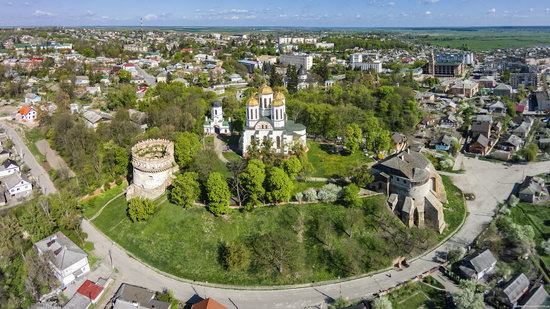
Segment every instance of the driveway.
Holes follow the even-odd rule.
[[[327,308],[327,300],[335,299],[341,296],[350,299],[359,299],[368,297],[382,290],[388,289],[417,276],[439,265],[435,260],[437,253],[461,246],[468,246],[492,219],[498,204],[508,197],[515,183],[521,181],[524,176],[539,174],[550,170],[550,162],[508,167],[502,164],[479,160],[465,157],[463,162],[466,172],[462,174],[451,174],[455,184],[465,192],[473,192],[476,196],[476,200],[467,203],[470,214],[461,230],[439,247],[423,256],[409,262],[410,267],[400,271],[392,269],[375,275],[343,282],[311,287],[280,289],[271,289],[267,287],[263,290],[222,288],[206,286],[189,281],[178,280],[171,276],[152,269],[148,266],[130,257],[121,249],[86,220],[82,224],[82,228],[88,235],[88,240],[94,241],[96,254],[105,263],[110,263],[109,252],[111,253],[113,263],[119,273],[121,281],[146,287],[154,290],[171,289],[179,300],[186,301],[196,294],[202,297],[212,297],[231,308]],[[200,258],[199,251],[196,258]]]
[[[5,128],[7,136],[13,141],[15,148],[17,152],[21,157],[25,163],[30,169],[31,174],[38,184],[42,189],[42,193],[46,195],[58,192],[45,169],[37,162],[35,158],[26,145],[16,129],[6,122],[3,119],[0,123],[0,127]]]

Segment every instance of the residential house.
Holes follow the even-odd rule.
[[[490,113],[495,114],[506,114],[507,110],[507,108],[505,104],[501,101],[498,101],[494,103],[489,105],[488,108],[487,108]]]
[[[10,175],[15,173],[19,173],[20,169],[16,162],[10,159],[6,159],[0,166],[0,178],[2,178]]]
[[[37,115],[37,111],[30,105],[24,105],[19,109],[18,114],[18,120],[24,122],[33,123],[35,119],[36,121]]]
[[[511,86],[503,83],[499,83],[493,90],[493,95],[501,97],[506,97],[510,98],[512,96],[513,92],[513,90]]]
[[[434,126],[436,122],[436,118],[434,116],[430,115],[426,116],[425,115],[418,125],[419,128],[426,128]]]
[[[470,98],[476,95],[479,91],[479,85],[477,82],[470,80],[466,80],[462,81],[458,81],[451,87],[450,92],[451,94],[459,96],[463,96],[467,98]]]
[[[87,86],[86,88],[86,92],[91,95],[97,95],[101,94],[101,88],[98,83],[94,86]]]
[[[25,104],[30,105],[35,104],[41,102],[41,96],[38,95],[34,93],[29,93],[25,95]]]
[[[396,132],[392,134],[392,140],[394,147],[394,151],[396,152],[400,152],[406,149],[408,144],[408,140],[406,136],[403,134]]]
[[[227,307],[221,304],[215,300],[211,298],[207,298],[191,306],[191,309],[227,309]]]
[[[530,283],[529,279],[522,273],[512,278],[502,289],[497,290],[497,299],[504,307],[511,308],[515,308],[518,302],[523,295],[528,291]]]
[[[96,129],[102,121],[103,122],[107,122],[111,120],[111,115],[107,113],[102,112],[98,112],[91,110],[87,110],[82,115],[85,121],[85,123],[88,127]]]
[[[545,289],[545,285],[539,285],[539,286],[530,290],[519,302],[519,306],[522,308],[546,308],[550,307],[550,299],[548,294]]]
[[[479,154],[483,156],[487,155],[490,149],[490,140],[483,134],[479,134],[475,139],[469,146],[468,150],[470,153]]]
[[[162,83],[160,82],[167,83],[168,81],[168,73],[164,71],[160,73],[159,73],[156,78],[157,83]]]
[[[487,138],[491,138],[491,130],[493,122],[492,116],[488,115],[479,115],[478,114],[472,123],[471,130],[472,135],[475,139],[478,135],[483,135]]]
[[[32,191],[32,184],[28,180],[24,178],[18,173],[9,174],[9,175],[2,179],[2,183],[3,183],[6,189],[12,197],[21,197],[30,195]]]
[[[41,255],[45,255],[49,260],[50,266],[56,277],[61,283],[63,288],[78,278],[89,272],[90,268],[86,253],[60,231],[37,242],[34,246]]]
[[[482,278],[489,273],[493,271],[496,265],[497,261],[491,251],[488,249],[482,252],[462,261],[462,265],[458,266],[463,275],[469,278],[473,279],[478,280]]]
[[[440,124],[441,127],[444,128],[455,128],[460,126],[460,122],[458,120],[454,115],[450,114],[441,119]]]
[[[130,309],[128,308],[137,309],[171,309],[171,304],[166,302],[160,301],[155,299],[155,292],[142,287],[132,285],[124,283],[123,282],[113,297],[112,301],[113,309]]]
[[[518,196],[521,201],[531,203],[537,203],[548,198],[549,194],[548,189],[545,182],[542,178],[538,177],[527,176],[521,185],[518,191]]]
[[[449,151],[453,146],[456,141],[457,143],[457,139],[449,135],[444,134],[446,135],[442,135],[439,139],[438,138],[435,144],[435,149],[441,151]]]
[[[527,137],[531,130],[532,126],[532,122],[528,121],[525,121],[521,123],[521,125],[514,129],[512,132],[519,137],[524,139],[527,138]]]
[[[523,146],[525,142],[524,140],[517,136],[513,134],[512,133],[505,141],[501,142],[498,146],[499,149],[511,152],[515,152],[520,150]]]
[[[76,76],[75,81],[75,86],[78,87],[86,87],[90,85],[90,81],[88,77],[86,76]]]
[[[550,111],[550,90],[545,90],[541,91],[537,91],[534,96],[535,102],[536,102],[536,106],[535,110],[538,111]]]

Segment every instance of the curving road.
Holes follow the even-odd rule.
[[[231,308],[327,308],[327,302],[340,296],[350,299],[366,298],[382,289],[388,289],[401,282],[406,281],[439,265],[434,260],[438,252],[446,251],[459,246],[467,247],[492,219],[498,203],[504,201],[509,195],[515,183],[522,181],[524,176],[550,172],[550,162],[546,162],[508,167],[506,165],[464,157],[465,174],[451,174],[455,184],[465,192],[470,192],[476,194],[476,200],[468,202],[469,215],[461,230],[446,242],[436,249],[415,260],[410,262],[410,267],[401,271],[390,270],[371,276],[344,282],[312,287],[281,289],[252,290],[226,289],[205,286],[178,280],[168,275],[154,270],[127,255],[124,250],[114,244],[85,219],[82,226],[90,241],[94,242],[96,255],[109,265],[112,256],[113,265],[118,271],[117,280],[146,287],[154,290],[171,289],[179,300],[186,301],[196,294],[202,297],[212,297]],[[196,258],[200,258],[199,251]]]

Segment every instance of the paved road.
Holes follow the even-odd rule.
[[[156,77],[153,76],[148,73],[143,69],[137,66],[136,67],[137,72],[138,70],[139,75],[143,77],[148,85],[151,86],[155,86],[156,84]]]
[[[439,265],[434,260],[437,254],[459,246],[468,246],[492,219],[498,203],[504,201],[509,195],[515,183],[521,181],[524,176],[538,174],[550,171],[550,162],[508,167],[502,164],[468,158],[464,158],[465,174],[452,174],[455,184],[465,192],[473,192],[477,200],[468,202],[469,215],[462,229],[448,241],[433,251],[411,262],[410,267],[401,271],[391,270],[372,276],[339,283],[320,286],[279,290],[241,290],[214,288],[177,280],[158,272],[131,258],[120,248],[99,232],[87,221],[83,221],[83,228],[95,245],[96,254],[110,264],[109,252],[111,252],[113,263],[118,270],[122,281],[158,290],[165,288],[171,289],[179,300],[186,301],[196,294],[202,297],[212,297],[232,308],[327,308],[326,301],[342,296],[349,299],[358,299],[367,297],[381,290],[393,287],[398,283],[412,278]],[[196,258],[200,258],[199,251]]]
[[[37,162],[35,158],[30,151],[17,131],[9,124],[3,120],[0,123],[0,127],[6,128],[6,133],[13,142],[17,152],[18,152],[26,164],[30,169],[30,173],[37,181],[39,185],[42,189],[42,193],[46,195],[58,192],[45,169]]]
[[[45,156],[50,167],[61,173],[65,173],[71,178],[77,176],[70,168],[66,163],[62,157],[58,155],[56,151],[51,148],[47,140],[43,139],[36,142],[35,144],[40,153]]]

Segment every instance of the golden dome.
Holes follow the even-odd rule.
[[[247,106],[259,106],[259,102],[257,98],[256,99],[257,94],[253,94],[249,99],[247,103]]]
[[[285,99],[285,97],[283,93],[281,92],[277,92],[275,95],[274,99],[277,100],[281,100]]]
[[[264,85],[260,87],[259,91],[261,95],[266,95],[273,94],[273,92],[272,88],[265,84]]]
[[[284,100],[285,99],[275,99],[272,104],[272,106],[277,107],[283,106],[285,105]]]

